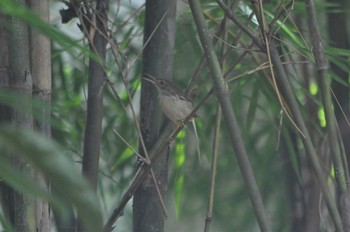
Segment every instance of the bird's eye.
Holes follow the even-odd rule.
[[[162,84],[166,83],[162,80],[160,80],[159,83],[160,85],[164,85]]]

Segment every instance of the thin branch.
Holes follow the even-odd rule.
[[[155,184],[156,191],[158,196],[158,198],[161,204],[163,212],[165,219],[167,219],[168,215],[166,207],[161,193],[158,185],[156,179],[156,177],[152,168],[151,167],[150,171],[152,178]]]
[[[269,41],[267,37],[263,37],[265,38],[265,42],[268,47],[267,51],[267,55],[268,59],[270,65],[269,65],[272,78],[274,88],[277,96],[282,108],[284,109],[284,106],[280,92],[278,87],[273,69],[273,68],[269,46]],[[288,118],[293,125],[304,138],[306,138],[306,136],[303,132],[299,127],[292,117],[288,111],[285,111]]]
[[[219,142],[220,128],[222,115],[221,106],[217,105],[214,135],[212,154],[211,166],[210,181],[210,189],[209,194],[208,207],[205,222],[204,232],[209,232],[212,219],[213,209],[214,205],[215,185],[217,162],[219,147]],[[226,52],[227,46],[223,45],[222,43],[221,50],[221,57],[222,55],[223,57]],[[221,62],[221,69],[224,70],[225,66],[225,60],[224,58]],[[224,36],[225,40],[227,36],[227,32],[225,31],[223,36]]]
[[[143,160],[141,161],[146,163],[144,164],[150,165],[150,162],[147,160],[134,149],[124,138],[120,135],[116,129],[113,129],[113,130],[115,133],[129,148],[130,149],[135,153],[140,160]]]
[[[283,2],[280,3],[278,8],[278,12],[277,13],[271,22],[270,21],[269,28],[269,33],[268,37],[272,37],[271,36],[276,34],[280,27],[278,29],[274,30],[274,26],[275,24],[284,13],[285,12],[287,13],[285,18],[281,24],[282,25],[283,25],[285,21],[289,18],[290,18],[290,15],[294,7],[295,1],[296,0],[291,0],[291,1],[285,8]],[[290,8],[290,12],[289,10]]]
[[[219,147],[219,137],[220,131],[221,119],[222,115],[220,106],[218,104],[217,109],[217,111],[215,124],[214,137],[212,153],[211,169],[210,180],[210,188],[208,206],[205,222],[205,225],[204,232],[209,232],[209,230],[212,218],[213,208],[214,204],[215,186],[216,170],[217,166],[217,162]]]
[[[246,33],[259,48],[262,52],[264,52],[266,51],[266,47],[265,46],[259,38],[255,36],[255,34],[245,25],[241,22],[240,21],[236,16],[226,5],[222,0],[217,0],[217,2],[219,5],[223,10],[226,16],[234,22],[240,29]]]
[[[344,119],[349,127],[350,127],[350,123],[347,117],[345,112],[344,111],[344,110],[335,94],[331,88],[330,90],[332,95],[341,111],[344,118]]]

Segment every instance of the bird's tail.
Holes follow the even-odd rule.
[[[201,164],[201,156],[200,147],[199,140],[198,136],[195,122],[194,118],[191,119],[195,135],[196,143],[196,147],[198,156],[199,164]]]

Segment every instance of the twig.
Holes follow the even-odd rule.
[[[216,171],[218,154],[219,146],[219,139],[220,129],[221,119],[222,115],[220,106],[218,104],[217,109],[217,111],[215,125],[214,137],[212,153],[211,169],[210,180],[210,188],[208,206],[205,222],[205,225],[204,232],[209,232],[209,228],[211,223],[212,218],[212,214],[214,202],[215,188],[215,183]]]
[[[234,14],[226,5],[222,0],[217,0],[217,2],[219,5],[223,10],[224,11],[226,16],[234,22],[241,30],[245,32],[260,49],[263,52],[267,51],[265,46],[260,39],[258,39],[250,29],[239,20]]]
[[[118,137],[134,152],[138,157],[143,162],[148,165],[150,165],[150,162],[147,160],[134,149],[124,138],[120,135],[116,129],[113,129],[113,130]]]

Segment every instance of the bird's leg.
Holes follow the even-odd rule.
[[[168,142],[169,140],[169,144],[170,144],[174,143],[175,139],[174,137],[173,139],[174,133],[174,131],[170,136]]]
[[[174,135],[179,128],[180,127],[176,121],[174,122],[175,121],[171,121],[173,122],[175,126],[175,130],[174,131],[170,136],[169,142],[172,143],[175,138],[174,137],[173,139]],[[183,128],[187,128],[187,125],[183,122],[185,121],[181,120],[181,127]]]
[[[185,121],[181,121],[181,124],[183,128],[187,128],[187,125],[183,122]]]
[[[169,138],[169,143],[171,144],[175,141],[176,137],[175,138],[175,133],[179,127],[176,121],[171,120],[171,121],[175,127],[175,129],[172,133]]]

